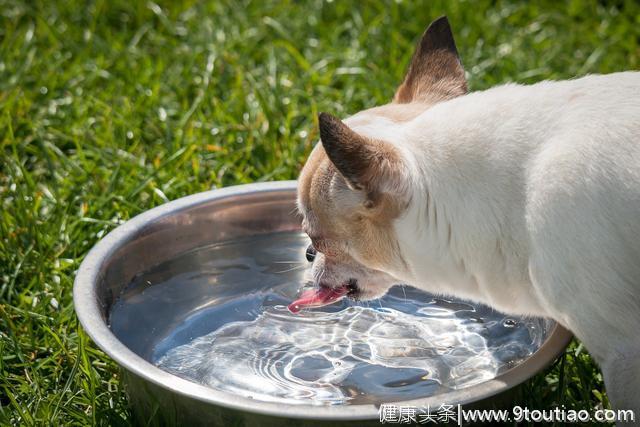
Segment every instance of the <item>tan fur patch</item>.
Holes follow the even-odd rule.
[[[397,103],[391,103],[376,107],[366,110],[367,115],[375,117],[377,116],[385,118],[397,123],[407,122],[414,119],[426,111],[432,104],[424,102],[415,102],[413,103],[407,103],[403,104]]]
[[[393,220],[399,216],[406,206],[401,199],[388,194],[374,193],[365,196],[360,192],[348,187],[343,177],[333,165],[322,146],[318,144],[313,151],[299,178],[298,190],[299,206],[304,216],[303,227],[318,251],[335,260],[349,261],[357,257],[362,263],[370,268],[377,269],[390,266],[404,265],[393,229]],[[374,198],[373,207],[366,207],[367,197]]]
[[[393,229],[393,222],[403,211],[408,206],[399,199],[387,194],[381,194],[374,208],[361,211],[362,219],[353,223],[354,235],[360,237],[353,240],[354,249],[367,263],[370,268],[381,269],[392,264],[395,268],[407,266],[399,249],[397,238]]]
[[[463,95],[467,92],[467,87],[463,69],[457,57],[453,57],[450,53],[443,50],[431,52],[428,58],[416,60],[416,64],[411,65],[407,76],[395,94],[393,102],[398,103],[425,102],[431,104],[450,99]]]

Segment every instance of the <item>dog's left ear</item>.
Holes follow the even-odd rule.
[[[321,141],[323,147],[330,160],[352,189],[365,191],[369,195],[381,192],[395,191],[400,187],[403,167],[400,155],[395,147],[388,143],[380,140],[365,137],[355,132],[339,119],[327,113],[319,113],[319,126]]]
[[[450,26],[446,16],[442,16],[430,24],[420,40],[414,53],[404,80],[394,95],[393,102],[398,103],[423,102],[433,103],[464,95],[467,91],[467,86],[463,68],[460,60]]]

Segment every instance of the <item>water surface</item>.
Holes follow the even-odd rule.
[[[110,324],[115,334],[136,353],[171,373],[206,386],[265,401],[300,404],[339,404],[382,403],[424,397],[481,383],[519,363],[539,348],[547,334],[547,321],[539,319],[520,319],[506,316],[481,305],[435,297],[407,286],[396,286],[381,300],[357,303],[346,299],[330,306],[292,314],[286,308],[307,282],[309,263],[303,258],[308,239],[300,233],[278,233],[201,248],[160,264],[135,278],[125,290],[111,311]]]

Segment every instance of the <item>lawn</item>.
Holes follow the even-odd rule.
[[[86,252],[105,234],[134,215],[167,201],[211,188],[256,181],[294,179],[317,138],[316,117],[320,110],[343,116],[390,100],[412,53],[414,43],[430,21],[443,14],[449,15],[472,91],[511,81],[529,82],[640,68],[640,7],[636,1],[537,1],[397,1],[381,2],[313,1],[166,1],[108,0],[30,1],[0,0],[0,425],[66,425],[89,424],[127,425],[130,418],[117,367],[83,333],[74,314],[71,294],[74,275]],[[590,409],[607,403],[599,371],[580,344],[575,341],[560,360],[528,383],[519,399],[530,408],[543,409],[559,405]]]

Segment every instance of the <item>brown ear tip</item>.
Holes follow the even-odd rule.
[[[327,123],[334,121],[335,121],[335,117],[330,114],[325,112],[320,112],[318,115],[318,120],[320,124]]]
[[[426,31],[428,33],[443,34],[451,34],[451,27],[448,19],[446,15],[442,15],[433,21],[428,27]]]
[[[332,141],[325,141],[331,139],[335,136],[337,132],[341,127],[342,122],[336,117],[328,113],[322,112],[318,114],[319,127],[321,139],[326,142],[334,142]]]
[[[437,23],[438,24],[448,24],[449,22],[447,15],[441,15],[432,22],[432,25]]]
[[[443,15],[432,22],[425,31],[420,43],[420,50],[427,52],[439,49],[443,49],[453,53],[458,56],[457,50],[449,21],[446,15]]]
[[[328,113],[322,112],[318,115],[320,138],[324,146],[330,145],[334,142],[335,136],[335,126],[334,117]]]
[[[450,24],[447,16],[446,15],[442,15],[434,20],[429,26],[429,27],[436,28],[441,27],[439,28],[446,27],[450,27]]]

